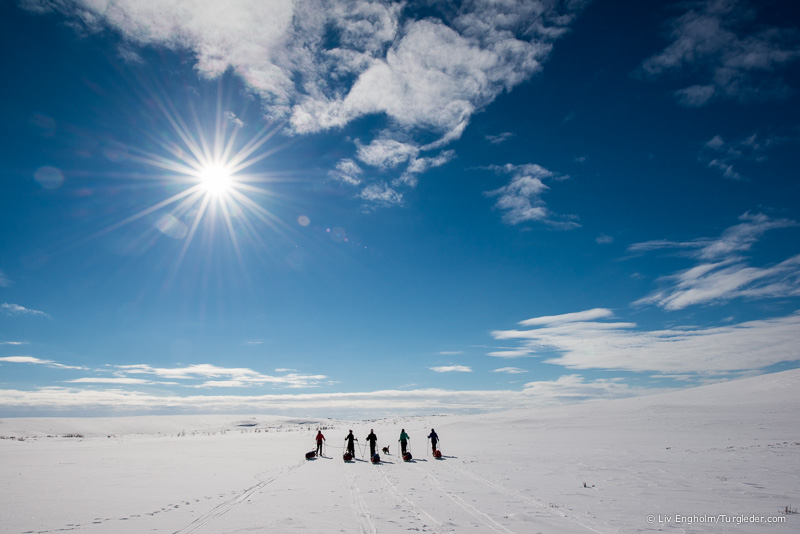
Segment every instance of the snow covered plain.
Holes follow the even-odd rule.
[[[422,532],[549,534],[661,532],[789,533],[800,530],[800,475],[800,369],[689,390],[647,397],[481,415],[392,418],[372,421],[300,420],[269,416],[172,416],[66,419],[0,419],[0,502],[0,532],[228,533],[249,532],[373,533]],[[343,438],[351,427],[363,445],[371,427],[391,453],[377,466],[360,458],[350,464],[341,461]],[[328,439],[325,457],[307,461],[303,455],[314,448],[313,438],[319,425]],[[411,435],[412,463],[399,459],[397,439],[402,427]],[[432,426],[439,432],[444,459],[436,460],[429,455],[426,437]]]

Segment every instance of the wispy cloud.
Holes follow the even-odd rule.
[[[404,184],[415,188],[418,180],[417,176],[426,172],[431,169],[445,165],[455,158],[455,151],[451,150],[446,150],[433,157],[421,157],[411,160],[406,170],[393,184]]]
[[[693,305],[725,302],[738,298],[760,299],[769,298],[780,298],[800,296],[800,253],[771,267],[752,267],[742,262],[734,261],[724,261],[713,263],[705,263],[670,276],[660,279],[664,283],[670,284],[668,288],[654,292],[634,303],[638,305],[647,304],[654,304],[669,310],[679,310]]]
[[[527,373],[527,370],[515,367],[504,367],[502,368],[495,369],[491,372],[499,373],[512,374],[518,374]]]
[[[740,180],[744,178],[734,167],[737,162],[744,161],[758,162],[766,160],[768,150],[776,146],[791,141],[787,138],[773,137],[763,138],[755,133],[745,138],[731,141],[726,141],[718,134],[705,143],[700,158],[708,167],[715,168],[722,172],[724,177],[734,180]]]
[[[357,141],[357,158],[368,165],[385,169],[389,168],[393,168],[416,158],[420,151],[418,147],[412,144],[388,138],[381,138],[371,141],[368,145],[363,145]]]
[[[512,350],[501,350],[489,352],[488,355],[494,357],[511,359],[516,358],[530,357],[533,355],[531,350],[523,349],[514,349]]]
[[[536,164],[515,165],[507,164],[503,166],[493,166],[489,168],[500,174],[511,174],[511,180],[508,185],[486,192],[486,196],[497,197],[495,208],[504,211],[503,219],[507,224],[515,225],[527,222],[540,222],[555,228],[568,230],[581,227],[576,221],[577,217],[573,215],[557,215],[548,208],[542,197],[544,193],[550,189],[543,181],[555,181],[567,179],[568,176],[559,175]]]
[[[41,365],[53,368],[85,370],[84,367],[64,365],[51,360],[46,360],[29,356],[10,356],[6,357],[0,357],[0,362],[15,363],[28,364]]]
[[[613,311],[603,308],[595,308],[589,310],[557,315],[537,317],[521,321],[519,324],[526,326],[532,326],[548,324],[573,323],[577,322],[608,318],[613,316]]]
[[[142,0],[116,0],[112,7],[85,0],[68,0],[50,3],[26,2],[21,5],[34,12],[57,11],[70,18],[73,26],[89,33],[110,28],[123,36],[124,57],[138,57],[134,49],[150,45],[190,51],[197,71],[206,78],[216,78],[231,69],[263,102],[266,115],[285,122],[292,133],[302,134],[340,128],[357,119],[371,115],[387,118],[369,140],[362,138],[357,157],[363,164],[385,169],[399,167],[404,184],[413,186],[413,177],[421,168],[434,166],[450,156],[435,152],[461,136],[473,114],[484,109],[502,92],[509,91],[540,71],[554,44],[565,33],[589,0],[550,2],[465,2],[447,6],[430,2],[386,3],[363,0],[306,0],[270,2],[231,2],[222,9],[214,2]],[[361,198],[382,205],[398,205],[366,189]],[[345,182],[358,176],[338,168],[331,175]]]
[[[50,318],[48,314],[42,311],[31,309],[26,308],[20,305],[11,303],[4,303],[0,305],[0,309],[7,315],[25,315],[40,316]]]
[[[358,197],[372,205],[385,206],[401,205],[403,202],[403,195],[385,183],[376,183],[365,187]]]
[[[4,288],[10,287],[14,284],[13,283],[7,276],[3,271],[0,271],[0,287],[6,287]]]
[[[741,223],[728,228],[717,238],[702,238],[687,242],[653,241],[632,245],[629,250],[635,252],[647,252],[662,249],[676,249],[699,261],[696,266],[661,278],[660,282],[667,286],[636,301],[635,304],[653,304],[669,310],[678,310],[692,305],[724,302],[737,298],[770,298],[796,296],[800,295],[800,255],[796,255],[774,265],[762,267],[753,267],[746,262],[743,254],[749,251],[768,230],[798,226],[795,221],[787,219],[774,219],[762,214],[745,214],[740,217]]]
[[[503,132],[496,135],[485,135],[485,138],[489,143],[494,145],[502,143],[514,136],[514,134],[510,132]]]
[[[767,27],[756,23],[756,10],[743,0],[705,0],[686,3],[691,8],[687,12],[669,21],[669,36],[672,42],[663,51],[647,59],[641,66],[640,73],[648,77],[658,77],[667,72],[687,72],[689,77],[697,73],[696,83],[674,92],[678,102],[686,107],[700,107],[715,99],[731,99],[741,101],[780,98],[788,95],[789,89],[779,73],[800,57],[800,33],[794,28]]]
[[[184,413],[227,413],[261,411],[275,414],[282,413],[290,414],[303,413],[324,417],[373,417],[383,415],[447,413],[472,413],[489,412],[540,405],[562,404],[602,398],[609,399],[656,393],[664,390],[634,387],[617,380],[587,380],[582,376],[573,374],[551,381],[530,382],[520,390],[477,390],[457,391],[437,389],[410,389],[349,393],[289,394],[248,396],[242,395],[202,395],[180,396],[117,388],[111,389],[67,387],[49,387],[30,391],[12,390],[0,390],[0,407],[7,413],[19,410],[51,413],[105,411],[112,410],[117,413],[163,412],[168,411]]]
[[[7,341],[3,342],[0,342],[0,345],[9,345],[18,346],[27,344],[27,342],[13,341]]]
[[[112,377],[85,377],[66,381],[64,383],[87,384],[105,384],[128,385],[149,385],[156,384],[156,382],[144,379]]]
[[[226,368],[208,364],[199,364],[182,367],[166,368],[158,368],[143,364],[116,366],[116,373],[121,378],[127,378],[127,375],[153,375],[161,378],[187,381],[186,385],[192,387],[249,387],[268,384],[289,387],[316,387],[328,377],[324,375],[312,375],[293,372],[280,376],[268,375],[246,368]],[[202,383],[187,383],[203,379]],[[218,378],[224,378],[224,380],[205,380]]]
[[[472,370],[469,366],[457,365],[452,365],[448,366],[441,366],[428,368],[431,370],[439,373],[458,372],[472,372]]]
[[[363,171],[359,165],[352,159],[347,158],[339,161],[334,170],[329,171],[329,176],[338,181],[353,186],[357,186],[361,184],[362,180],[361,175]]]
[[[722,326],[690,327],[648,331],[640,329],[635,323],[585,320],[564,321],[562,315],[529,322],[537,328],[493,331],[493,338],[500,340],[518,340],[522,348],[531,356],[544,355],[547,363],[577,369],[609,369],[629,371],[654,371],[662,373],[721,373],[731,371],[762,369],[778,363],[798,361],[797,347],[800,316],[800,312],[786,316]]]
[[[554,381],[538,381],[525,383],[525,392],[530,395],[548,399],[548,404],[553,404],[574,402],[583,400],[623,398],[642,394],[642,388],[633,387],[626,383],[621,378],[613,379],[606,379],[586,380],[583,376],[576,374],[562,376]],[[646,393],[654,393],[658,391],[654,389]]]

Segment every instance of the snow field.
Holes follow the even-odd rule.
[[[483,415],[395,418],[372,421],[295,421],[269,416],[223,416],[159,418],[0,420],[0,436],[22,438],[0,440],[0,532],[238,533],[253,532],[588,534],[655,532],[696,533],[788,533],[800,530],[800,515],[780,513],[800,505],[800,370],[657,396]],[[377,465],[368,462],[365,437],[374,428],[379,448],[388,445],[392,451]],[[343,438],[351,427],[359,440],[355,462],[342,462]],[[305,461],[304,454],[313,449],[317,423],[328,440],[324,457]],[[413,462],[402,462],[397,441],[401,427],[410,433]],[[436,427],[444,459],[433,460],[426,437]],[[780,522],[767,524],[735,523],[744,516],[768,517]],[[55,428],[84,434],[85,438],[44,437]],[[729,521],[712,525],[710,517]],[[151,427],[162,434],[142,432]]]

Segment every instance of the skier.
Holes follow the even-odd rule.
[[[410,439],[410,438],[403,428],[401,430],[400,439],[399,439],[401,447],[401,455],[405,454],[407,449],[407,444]]]
[[[433,453],[435,454],[435,453],[437,449],[437,444],[439,440],[439,438],[434,429],[432,427],[430,435],[427,437],[431,440]]]
[[[377,437],[374,433],[374,429],[371,429],[370,433],[367,437],[366,440],[369,442],[370,446],[370,458],[374,457],[376,453],[376,447]]]
[[[325,441],[325,437],[324,436],[321,432],[321,430],[318,430],[318,433],[316,437],[316,445],[317,443],[316,453],[318,456],[322,456],[322,451],[323,441]]]
[[[355,458],[354,441],[358,441],[353,434],[353,430],[350,430],[348,435],[346,436],[345,440],[347,443],[347,452],[349,452]]]

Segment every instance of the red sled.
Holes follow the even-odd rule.
[[[343,456],[343,460],[347,462],[351,461],[353,458],[352,454],[349,453],[349,452],[345,452]]]
[[[412,456],[410,452],[405,452],[403,455],[403,460],[407,462],[411,461],[412,460]]]
[[[371,458],[372,463],[376,464],[380,463],[380,457],[376,452]]]
[[[305,454],[305,458],[308,459],[306,460],[314,458],[316,455],[316,451],[310,451]]]
[[[440,450],[436,450],[433,452],[433,456],[438,459],[440,459],[442,458],[442,454]]]

